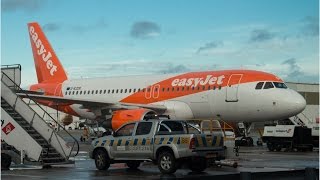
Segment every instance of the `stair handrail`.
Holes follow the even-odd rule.
[[[43,109],[39,103],[34,100],[26,93],[25,92],[26,97],[34,102],[44,113],[44,115],[46,114],[49,118],[55,122],[57,122],[55,123],[68,134],[74,141],[72,148],[72,149],[67,157],[69,158],[75,145],[76,143],[77,145],[77,150],[75,155],[73,156],[77,156],[79,152],[79,144],[78,140],[74,137],[67,131],[65,130],[63,126],[52,117],[48,112]],[[1,81],[3,80],[3,76],[4,76],[9,79],[13,84],[14,82],[15,87],[19,89],[17,90],[23,90],[20,86],[15,83],[7,74],[2,71],[1,72],[2,74]],[[41,117],[38,113],[31,108],[33,111]],[[57,137],[57,140],[59,141],[60,147],[61,145],[59,140]],[[25,103],[26,105],[28,104],[24,101],[21,102]],[[12,89],[10,90],[13,92],[15,92]],[[55,136],[57,136],[56,134],[55,132]],[[7,85],[4,81],[3,82]],[[30,107],[29,104],[28,106]],[[43,118],[42,120],[44,121]],[[63,148],[62,149],[64,152]]]
[[[299,113],[305,118],[307,119],[308,123],[309,124],[313,124],[314,122],[307,117],[303,112]],[[304,124],[306,124],[305,122]]]

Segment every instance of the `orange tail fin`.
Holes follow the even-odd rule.
[[[30,38],[33,53],[35,66],[37,74],[38,81],[39,83],[56,82],[62,82],[68,79],[64,69],[54,51],[42,30],[38,23],[34,22],[32,23],[28,23],[28,27]]]

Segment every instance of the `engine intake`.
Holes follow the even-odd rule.
[[[127,110],[119,110],[114,112],[110,123],[108,123],[107,128],[111,128],[114,130],[118,129],[121,126],[126,123],[133,121],[138,121],[146,119],[149,119],[149,117],[156,114],[157,113],[153,111],[148,109],[140,108],[139,109]]]

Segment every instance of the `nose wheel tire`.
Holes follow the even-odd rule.
[[[160,154],[158,158],[158,167],[161,172],[161,173],[165,174],[169,174],[173,173],[177,170],[176,165],[176,160],[173,154],[169,152],[164,152]]]
[[[95,154],[95,164],[97,169],[101,170],[105,170],[109,168],[110,166],[109,158],[107,154],[104,150],[99,149]]]

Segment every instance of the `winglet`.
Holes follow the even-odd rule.
[[[42,30],[38,23],[34,22],[32,23],[28,23],[28,30],[30,38],[32,50],[33,52],[34,61],[37,74],[38,82],[41,83],[63,82],[63,81],[67,80],[67,76],[64,69],[54,51]]]

